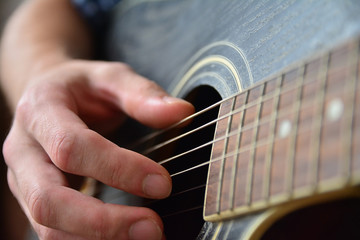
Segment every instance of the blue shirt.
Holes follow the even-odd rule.
[[[106,22],[106,18],[107,14],[120,0],[72,0],[72,2],[82,15],[88,22],[94,30],[96,32],[97,32],[102,28],[104,23]]]

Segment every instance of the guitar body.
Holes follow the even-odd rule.
[[[360,33],[360,4],[356,1],[230,1],[204,0],[140,1],[130,0],[121,2],[113,13],[105,47],[105,55],[108,60],[126,62],[139,73],[155,81],[174,96],[185,98],[193,101],[198,110],[251,88],[271,76],[275,76],[291,66],[307,59],[320,52],[325,52],[340,44],[357,37]],[[157,202],[137,198],[103,185],[99,196],[102,200],[114,203],[147,206],[159,212],[163,219],[168,239],[304,239],[360,239],[360,234],[356,229],[360,224],[360,203],[356,186],[350,190],[301,201],[284,201],[278,205],[269,205],[240,212],[233,206],[224,212],[221,205],[208,216],[203,208],[205,199],[215,198],[207,187],[212,180],[209,164],[205,164],[203,168],[196,168],[193,173],[187,170],[213,159],[216,151],[213,144],[202,151],[187,158],[183,157],[178,163],[168,162],[163,163],[173,177],[174,185],[174,193],[168,200]],[[196,137],[186,140],[176,146],[148,155],[153,159],[160,162],[173,154],[180,154],[189,150],[193,142],[195,147],[212,141],[219,126],[215,126],[202,132]],[[217,117],[219,113],[218,106],[195,126],[201,126],[209,119]],[[127,135],[125,128],[119,134],[127,139],[139,137],[133,131]],[[119,142],[122,146],[127,143]]]

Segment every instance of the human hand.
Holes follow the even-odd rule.
[[[118,63],[94,62],[73,60],[58,66],[41,74],[31,77],[31,83],[26,89],[17,106],[11,130],[4,144],[3,152],[8,168],[8,181],[11,190],[19,202],[33,227],[41,239],[161,239],[163,228],[161,220],[155,212],[146,208],[124,206],[104,203],[99,200],[72,189],[66,176],[69,174],[94,178],[106,184],[140,196],[151,198],[163,198],[168,196],[171,190],[171,180],[167,171],[160,165],[141,155],[119,147],[106,139],[100,134],[110,131],[121,123],[125,114],[149,126],[159,128],[167,126],[185,117],[194,111],[192,105],[184,101],[170,97],[155,84],[136,74],[128,66]]]

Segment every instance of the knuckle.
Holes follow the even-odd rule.
[[[50,220],[51,214],[49,205],[48,194],[46,190],[43,190],[39,188],[36,188],[31,191],[25,197],[28,204],[28,207],[31,214],[34,220],[38,223],[42,225],[48,226]]]
[[[16,111],[16,112],[21,114],[24,113],[26,117],[27,116],[33,114],[32,107],[41,104],[46,104],[46,101],[44,102],[52,91],[52,87],[51,85],[47,83],[42,83],[44,84],[35,84],[32,86],[26,89],[26,90],[20,99],[17,106]]]
[[[42,121],[40,121],[42,116],[38,114],[44,106],[48,106],[50,94],[54,92],[49,84],[35,84],[35,85],[26,90],[16,106],[15,117],[15,121],[21,125],[25,129],[31,132],[34,132],[41,129],[41,125]]]
[[[112,163],[109,159],[107,165],[107,169],[109,169],[107,177],[109,182],[108,184],[115,187],[125,187],[121,185],[124,185],[123,176],[122,171],[123,173],[122,165],[121,161],[117,161],[116,164]]]
[[[94,238],[96,239],[103,240],[112,239],[113,234],[112,233],[110,224],[106,217],[104,216],[104,212],[100,211],[101,212],[95,212],[92,218],[91,220],[90,218],[90,228],[92,229]]]
[[[109,180],[107,181],[109,181],[109,185],[114,186],[119,186],[119,181],[120,177],[119,179],[120,174],[117,173],[120,171],[116,171],[115,169],[111,171],[110,171],[108,176]]]
[[[62,170],[64,171],[71,172],[75,170],[76,166],[75,161],[73,161],[75,155],[76,155],[75,151],[76,147],[76,137],[74,134],[67,132],[61,132],[61,131],[56,133],[52,140],[52,143],[50,149],[50,154],[53,161],[56,165],[58,167]]]
[[[2,147],[2,151],[5,162],[8,166],[11,166],[11,157],[13,154],[13,144],[12,137],[9,135],[5,140]]]
[[[29,122],[30,119],[32,114],[31,115],[32,106],[31,102],[29,99],[29,93],[25,93],[21,99],[19,101],[16,107],[16,119],[21,121],[28,122]]]

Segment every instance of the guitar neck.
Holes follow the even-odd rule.
[[[267,80],[225,101],[221,104],[212,153],[207,185],[204,216],[208,220],[217,219],[221,216],[237,215],[298,199],[338,190],[358,184],[360,179],[360,149],[356,147],[360,142],[360,131],[359,38],[323,55]]]

